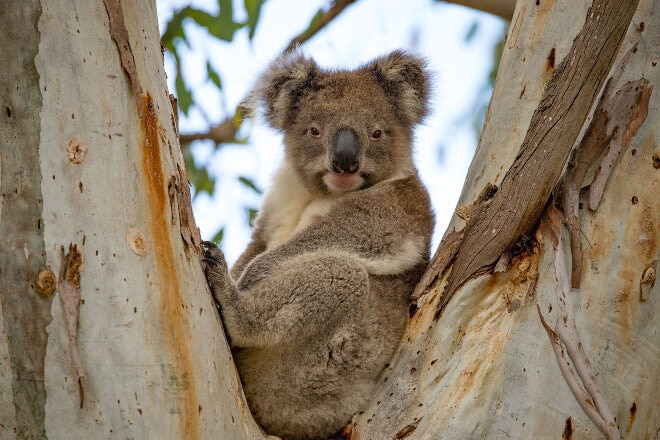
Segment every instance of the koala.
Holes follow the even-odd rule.
[[[324,439],[338,432],[368,403],[400,340],[408,315],[409,296],[428,263],[434,220],[429,198],[414,166],[412,148],[413,129],[427,113],[429,81],[423,60],[399,50],[351,71],[322,69],[311,59],[296,51],[276,60],[259,79],[253,96],[268,123],[283,134],[285,157],[264,200],[247,249],[229,272],[222,252],[213,243],[205,242],[204,268],[211,291],[218,303],[247,400],[255,419],[268,433],[287,439]]]

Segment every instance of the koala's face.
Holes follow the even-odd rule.
[[[367,187],[386,179],[410,172],[413,168],[411,146],[412,128],[426,114],[427,82],[422,61],[400,52],[395,52],[354,71],[329,72],[320,70],[314,62],[295,53],[275,63],[262,78],[256,93],[266,106],[265,114],[272,126],[284,132],[287,159],[307,187],[312,191],[320,193],[351,191]]]

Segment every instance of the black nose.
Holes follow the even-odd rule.
[[[343,129],[338,131],[334,139],[334,148],[332,160],[332,168],[335,173],[342,173],[355,174],[359,169],[359,156],[360,148],[357,136],[352,130],[347,129]]]

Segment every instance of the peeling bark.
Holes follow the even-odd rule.
[[[580,233],[579,208],[581,208],[580,193],[583,188],[590,185],[589,193],[590,209],[597,210],[597,201],[592,204],[591,200],[600,200],[609,174],[623,147],[622,132],[628,132],[626,145],[645,119],[648,112],[648,104],[653,87],[648,85],[648,81],[643,78],[633,82],[629,81],[616,92],[614,90],[632,53],[637,50],[636,44],[622,59],[607,82],[591,122],[585,134],[577,147],[573,152],[573,157],[569,162],[562,187],[564,212],[569,226],[572,261],[571,287],[579,289],[583,263],[582,240]],[[601,160],[592,182],[585,181],[591,167],[607,148],[607,153]],[[626,127],[623,131],[620,127]]]
[[[81,276],[84,269],[84,258],[82,247],[78,249],[77,245],[70,244],[66,256],[62,245],[60,254],[61,258],[58,287],[60,300],[63,309],[69,343],[69,349],[72,361],[77,377],[80,399],[80,408],[82,408],[84,403],[84,392],[82,380],[85,375],[80,356],[78,346],[78,321],[81,296]]]
[[[104,0],[104,4],[108,15],[110,35],[115,42],[120,55],[122,65],[131,82],[137,109],[141,117],[141,99],[143,92],[137,72],[134,56],[132,52],[128,31],[125,24],[122,7],[119,0]]]
[[[247,410],[220,323],[196,255],[197,233],[189,208],[190,199],[176,132],[176,119],[166,85],[154,2],[118,1],[75,1],[43,3],[43,10],[33,2],[9,1],[0,15],[0,34],[4,35],[0,56],[4,67],[0,79],[0,139],[0,186],[3,194],[0,215],[0,439],[29,438],[255,438],[264,437]],[[78,245],[61,255],[64,240]],[[53,271],[63,270],[60,282],[55,283]],[[85,251],[82,279],[80,273],[82,244]],[[172,200],[167,189],[175,175]],[[53,302],[53,291],[60,299]]]
[[[542,324],[548,334],[561,372],[573,395],[587,416],[605,436],[609,440],[619,440],[621,436],[606,398],[596,378],[589,360],[584,350],[582,341],[577,330],[571,297],[562,237],[562,224],[558,222],[551,227],[556,233],[556,241],[554,267],[557,284],[555,288],[560,312],[560,316],[557,317],[554,331],[548,326],[538,305],[537,310]],[[571,362],[574,369],[570,367]]]
[[[645,120],[648,113],[648,104],[653,88],[645,77],[635,81],[629,81],[620,88],[610,102],[603,109],[607,119],[607,132],[610,139],[608,150],[599,165],[589,191],[589,207],[592,211],[597,209],[603,194],[607,180],[622,152],[629,144],[631,139]]]

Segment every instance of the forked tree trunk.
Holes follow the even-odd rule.
[[[372,405],[353,420],[352,439],[427,438],[593,438],[621,436],[630,439],[658,437],[659,422],[658,287],[653,287],[658,258],[659,178],[657,71],[660,30],[653,1],[527,2],[517,4],[483,133],[457,211],[467,222],[456,216],[418,292],[418,303],[399,350]],[[241,398],[238,380],[198,263],[196,234],[176,132],[176,118],[166,88],[153,2],[69,0],[43,4],[27,1],[6,2],[0,15],[1,50],[0,179],[0,438],[263,438]]]

